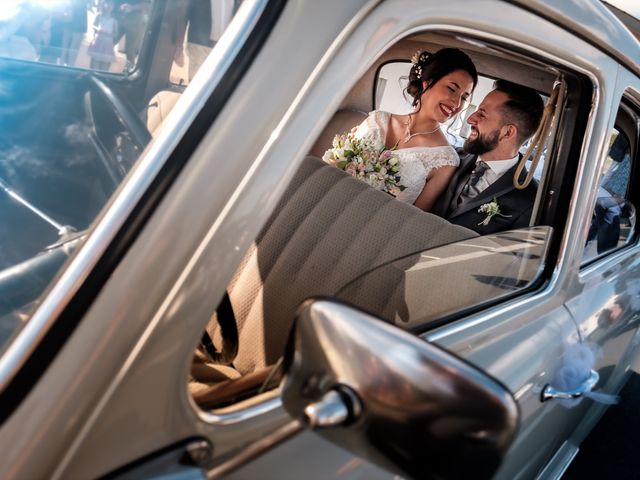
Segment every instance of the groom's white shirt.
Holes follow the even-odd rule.
[[[486,189],[519,161],[519,154],[514,157],[506,160],[500,160],[484,161],[490,168],[486,170],[475,186],[476,189],[480,192]],[[478,155],[476,162],[482,161],[482,157]]]

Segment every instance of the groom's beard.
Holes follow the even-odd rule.
[[[482,155],[495,149],[498,145],[499,141],[500,129],[497,129],[486,135],[481,135],[479,131],[475,139],[467,139],[463,145],[463,148],[466,153],[478,155]]]

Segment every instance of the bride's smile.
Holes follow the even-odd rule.
[[[440,104],[440,109],[443,113],[445,116],[450,117],[454,115],[454,110],[453,108],[443,104]]]
[[[469,73],[464,70],[455,70],[439,79],[436,83],[430,86],[425,81],[425,89],[420,101],[422,108],[419,105],[416,111],[416,115],[419,119],[421,123],[431,122],[436,121],[440,123],[446,122],[460,111],[471,94],[474,84],[473,79]]]

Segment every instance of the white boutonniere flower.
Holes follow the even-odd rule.
[[[478,212],[486,215],[486,218],[481,222],[477,224],[480,225],[487,226],[493,217],[497,215],[507,218],[512,216],[510,215],[505,215],[501,213],[499,205],[495,197],[494,197],[492,201],[484,204],[479,207]]]

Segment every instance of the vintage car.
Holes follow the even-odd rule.
[[[0,478],[7,478],[500,478],[560,478],[611,401],[639,365],[640,263],[635,207],[639,202],[640,50],[633,18],[600,1],[509,0],[247,1],[142,0],[133,2],[13,0],[0,13],[0,355]],[[546,130],[522,149],[539,186],[529,227],[482,235],[392,198],[320,160],[334,137],[360,123],[371,109],[407,112],[402,90],[413,53],[455,46],[470,55],[481,77],[467,110],[443,128],[457,146],[469,128],[465,121],[498,78],[534,88],[546,100]],[[113,55],[98,56],[94,42],[112,24]]]

